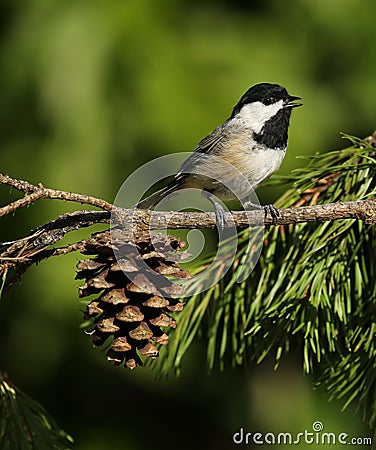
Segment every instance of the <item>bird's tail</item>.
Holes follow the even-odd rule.
[[[142,209],[146,209],[144,210],[150,209],[157,205],[160,201],[168,195],[177,190],[181,189],[183,184],[181,180],[173,180],[170,184],[159,190],[145,199],[141,201],[137,204],[137,208]]]

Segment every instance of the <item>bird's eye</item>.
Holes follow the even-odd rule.
[[[277,100],[273,97],[269,97],[265,98],[263,103],[266,105],[270,105],[276,101]]]

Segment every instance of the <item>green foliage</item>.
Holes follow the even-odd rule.
[[[0,448],[3,450],[39,450],[66,449],[71,448],[73,440],[68,434],[61,430],[44,408],[13,385],[5,374],[0,371]]]
[[[305,373],[312,373],[318,384],[328,390],[333,398],[343,399],[345,408],[353,399],[357,401],[369,423],[375,423],[376,395],[376,349],[375,345],[376,319],[376,262],[375,258],[376,244],[375,227],[356,220],[337,220],[319,223],[305,223],[283,227],[272,227],[265,232],[264,247],[259,261],[251,275],[242,283],[236,283],[243,264],[247,264],[248,250],[251,230],[240,232],[237,259],[232,268],[219,283],[205,293],[191,298],[178,319],[177,331],[166,354],[162,354],[159,368],[166,371],[172,366],[179,371],[183,357],[198,332],[202,332],[207,341],[207,361],[210,369],[218,365],[222,368],[228,363],[234,366],[252,360],[258,363],[270,354],[274,359],[276,368],[284,355],[292,348],[298,348]],[[348,148],[311,157],[305,166],[284,179],[291,187],[276,203],[278,207],[365,199],[375,195],[376,151],[368,142],[353,139],[353,145]]]
[[[0,129],[1,143],[0,162],[3,172],[47,186],[95,195],[111,201],[127,175],[146,161],[163,154],[193,149],[197,142],[225,118],[239,95],[252,84],[263,81],[279,82],[304,99],[304,107],[295,116],[291,126],[288,154],[279,173],[288,173],[299,164],[294,155],[338,147],[337,130],[346,129],[357,135],[364,135],[374,126],[376,63],[376,28],[374,24],[376,5],[374,0],[317,1],[297,0],[289,3],[276,0],[227,1],[137,0],[103,2],[50,0],[46,1],[2,0],[1,5],[0,90],[1,94]],[[155,445],[156,427],[145,433],[145,402],[150,401],[149,380],[141,389],[140,377],[146,377],[146,371],[128,374],[113,373],[92,350],[76,327],[81,318],[76,305],[76,288],[70,282],[77,255],[69,255],[34,268],[1,303],[0,325],[0,366],[14,375],[20,383],[42,393],[39,401],[51,403],[51,412],[58,411],[69,429],[75,429],[82,446],[91,450],[108,448],[108,433],[113,449],[124,448],[124,437],[143,436],[131,447],[142,449]],[[191,389],[179,379],[179,389],[169,398],[174,415],[197,431],[199,417],[186,407],[193,390],[202,382],[201,400],[196,409],[204,412],[216,427],[215,434],[223,444],[229,415],[234,411],[244,411],[237,422],[246,423],[249,419],[247,408],[261,421],[260,410],[265,403],[276,411],[274,399],[245,403],[242,388],[255,382],[245,374],[242,383],[233,383],[233,375],[229,373],[220,407],[208,397],[214,378],[198,377],[194,371],[186,371]],[[1,241],[16,239],[69,209],[69,205],[46,201],[10,218],[2,218]],[[60,386],[67,382],[67,372],[80,387],[91,379],[99,398],[111,398],[112,415],[106,410],[92,407],[87,414],[87,403],[78,395],[67,396]],[[193,432],[181,439],[181,426],[170,426],[167,447],[192,448]],[[202,420],[201,447],[213,447],[213,436],[207,420]],[[235,338],[247,349],[242,333],[247,325],[243,310],[239,308],[240,320],[235,322],[238,332]],[[153,384],[154,403],[165,402],[165,389]],[[270,387],[282,394],[286,391],[283,377],[278,375]],[[273,201],[278,192],[266,187],[262,194],[264,203]],[[131,413],[124,416],[124,406],[137,394]],[[284,409],[278,413],[296,423],[296,408],[288,415]],[[226,403],[239,398],[231,413],[226,410]],[[8,199],[8,190],[1,193],[3,205]],[[270,417],[265,416],[263,426],[270,427]],[[311,401],[305,400],[307,412],[313,407]],[[161,427],[165,427],[165,416],[160,414]],[[197,368],[196,355],[189,361]]]

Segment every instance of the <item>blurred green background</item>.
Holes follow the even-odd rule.
[[[112,201],[123,181],[133,170],[154,157],[178,151],[191,151],[199,140],[230,115],[232,108],[246,88],[263,81],[284,84],[292,94],[303,97],[304,107],[293,112],[289,149],[280,173],[287,173],[304,162],[295,156],[343,147],[340,132],[364,137],[375,129],[376,41],[376,2],[372,0],[255,0],[243,1],[132,0],[124,1],[2,0],[0,8],[0,94],[1,172],[51,187],[88,194]],[[75,436],[77,450],[233,448],[232,434],[242,427],[251,432],[311,431],[313,421],[322,420],[326,431],[347,432],[351,437],[372,435],[353,408],[340,414],[340,403],[328,403],[326,393],[312,390],[310,377],[303,377],[299,354],[292,353],[276,373],[271,362],[208,375],[205,368],[205,341],[195,343],[183,366],[182,377],[158,381],[147,368],[130,371],[110,366],[78,328],[81,318],[74,267],[80,255],[69,255],[34,266],[0,303],[0,365],[19,387],[41,402],[64,428]],[[60,202],[44,201],[1,221],[1,242],[19,237],[59,214],[77,207]],[[281,192],[266,186],[258,191],[262,203],[273,201]],[[1,187],[1,204],[18,195]]]

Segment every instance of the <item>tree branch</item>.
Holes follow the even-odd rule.
[[[376,224],[376,199],[369,199],[361,201],[342,202],[319,205],[294,207],[279,210],[279,216],[275,219],[268,214],[265,218],[263,210],[257,211],[234,211],[230,213],[235,225],[239,228],[245,228],[251,225],[286,225],[299,223],[346,219],[354,219],[361,220],[368,224]],[[0,247],[0,261],[27,261],[35,255],[60,241],[66,234],[72,231],[99,223],[110,224],[110,212],[94,211],[77,211],[72,213],[67,213],[48,223],[38,228],[28,236],[14,241],[2,243]],[[161,228],[176,229],[212,229],[216,227],[214,213],[208,212],[166,212],[124,209],[113,207],[113,222],[123,226],[124,230],[133,231],[146,231],[152,229],[156,230]],[[230,215],[227,220],[230,224]]]
[[[278,209],[279,215],[275,220],[269,213],[265,216],[264,210],[248,211],[234,211],[226,214],[229,224],[232,216],[235,226],[239,228],[245,228],[251,225],[287,225],[308,222],[316,222],[346,219],[354,219],[361,220],[368,224],[376,224],[376,199],[369,199],[344,202],[339,202],[326,204],[307,206],[296,206],[284,209]],[[174,229],[211,229],[216,227],[214,213],[208,212],[167,212],[135,210],[126,210],[118,208],[113,210],[113,219],[126,227],[136,226],[142,230],[163,228]]]
[[[109,224],[111,219],[129,233],[134,233],[165,228],[172,229],[212,229],[216,227],[215,216],[213,212],[169,212],[119,208],[102,199],[84,195],[47,188],[40,184],[38,186],[0,174],[0,184],[8,185],[24,193],[24,197],[0,208],[0,217],[15,211],[20,208],[29,205],[37,200],[48,198],[84,203],[104,209],[106,211],[78,211],[64,214],[34,230],[30,235],[13,241],[0,243],[0,273],[4,278],[10,269],[15,269],[18,274],[24,272],[30,265],[49,257],[56,256],[82,249],[86,240],[73,243],[64,247],[54,248],[53,246],[63,238],[69,232],[100,223]],[[279,215],[275,220],[269,213],[265,216],[264,210],[244,211],[234,211],[227,214],[228,224],[232,223],[239,228],[245,228],[251,225],[285,225],[308,222],[316,222],[347,219],[354,219],[361,220],[368,224],[376,224],[376,199],[371,199],[306,206],[295,206],[284,209],[279,209]]]
[[[31,204],[40,199],[57,199],[76,202],[83,204],[89,204],[108,211],[111,211],[112,205],[104,200],[89,196],[54,189],[46,188],[40,183],[37,186],[33,185],[26,181],[11,178],[8,175],[0,174],[0,184],[8,185],[26,194],[23,198],[17,200],[1,208],[0,209],[0,217],[13,212],[20,208],[31,205]]]

